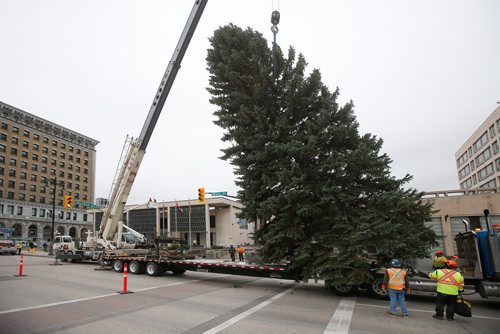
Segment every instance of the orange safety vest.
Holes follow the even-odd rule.
[[[406,271],[398,268],[389,268],[391,269],[387,269],[389,278],[388,283],[388,287],[389,289],[398,290],[403,290],[405,285],[405,281]]]

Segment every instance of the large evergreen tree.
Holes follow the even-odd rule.
[[[211,103],[217,106],[215,123],[224,129],[223,140],[228,143],[221,158],[230,161],[235,167],[237,185],[241,187],[239,195],[244,205],[242,217],[260,223],[254,239],[262,246],[264,261],[275,261],[292,256],[294,266],[301,269],[303,277],[321,278],[329,282],[343,282],[355,284],[368,280],[367,252],[375,252],[403,259],[426,256],[430,247],[435,245],[436,234],[423,224],[430,219],[430,206],[422,201],[422,194],[413,189],[405,190],[402,186],[410,180],[410,175],[398,180],[390,175],[390,158],[381,152],[382,140],[370,134],[360,135],[352,102],[340,107],[337,102],[338,89],[333,93],[323,84],[318,69],[306,74],[306,59],[291,47],[286,58],[277,45],[271,49],[261,34],[250,29],[244,30],[231,24],[215,30],[207,58],[210,80]]]

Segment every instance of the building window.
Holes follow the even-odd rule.
[[[53,140],[52,142],[52,146],[53,146],[57,147],[58,143],[56,140]]]
[[[10,169],[9,172],[9,176],[11,176],[15,177],[16,175],[16,170],[14,169]]]
[[[46,187],[42,186],[40,188],[40,193],[45,193],[46,191]]]
[[[59,175],[60,177],[64,177],[65,174],[64,171],[60,171]]]
[[[29,146],[29,142],[27,141],[23,141],[22,146],[28,148]]]
[[[40,203],[45,203],[46,200],[45,197],[41,196],[39,202]]]
[[[69,148],[69,152],[73,152],[74,149],[73,146],[70,145]]]
[[[31,215],[32,217],[36,217],[37,215],[37,208],[31,208]]]
[[[76,221],[77,219],[77,214],[75,211],[73,214],[73,220]]]
[[[22,151],[22,155],[21,153],[22,158],[28,158],[28,151]]]
[[[10,199],[14,199],[14,192],[9,191],[7,195],[7,198]]]
[[[30,200],[28,201],[32,202],[36,202],[36,200],[35,195],[30,195]]]
[[[45,174],[47,173],[47,167],[43,166],[41,168],[41,172]]]
[[[84,174],[88,174],[88,169],[86,168],[84,168]]]
[[[15,181],[13,180],[9,180],[8,183],[8,187],[11,188],[15,188]]]
[[[66,212],[66,219],[69,220],[71,219],[71,212]]]
[[[46,163],[44,164],[48,163],[48,158],[44,156],[42,158],[42,163]]]
[[[17,215],[22,215],[23,213],[23,207],[21,206],[17,206]]]
[[[84,154],[85,157],[88,157],[89,155],[88,151],[85,151]]]
[[[25,201],[25,194],[23,193],[19,193],[19,200],[24,201]]]
[[[40,217],[44,218],[46,213],[46,209],[42,209],[42,208],[38,211],[40,211],[39,213],[39,217]]]
[[[2,122],[2,129],[8,129],[8,124],[4,122]]]
[[[79,149],[78,148],[76,152],[79,156],[81,154],[81,150]]]
[[[88,160],[84,160],[84,165],[87,166],[88,166]]]
[[[461,183],[461,188],[464,189],[469,189],[472,185],[472,181],[470,177],[468,179]]]
[[[27,173],[25,172],[21,172],[20,174],[20,178],[23,179],[27,179]]]
[[[11,148],[11,155],[17,155],[18,150],[16,149],[18,148]]]
[[[13,215],[14,213],[14,206],[12,205],[8,205],[7,208],[7,214]]]
[[[36,174],[32,174],[31,177],[31,181],[37,181],[37,175]]]
[[[42,151],[44,154],[48,154],[48,147],[45,147],[45,145],[42,149]]]
[[[36,185],[32,185],[34,184],[30,185],[30,191],[32,192],[36,192]]]
[[[87,214],[83,214],[83,221],[86,222],[88,218],[86,217],[88,217]]]
[[[12,140],[12,144],[18,144],[18,138],[17,137],[13,137]]]
[[[12,166],[16,166],[17,164],[17,160],[15,159],[10,159],[9,165]]]
[[[493,163],[491,163],[482,169],[478,171],[478,177],[479,181],[481,181],[483,180],[494,173]]]
[[[38,154],[35,154],[35,152],[32,156],[32,160],[37,161],[38,161]]]
[[[28,130],[24,130],[23,133],[23,134],[25,137],[29,137],[30,133]]]
[[[21,182],[20,185],[19,189],[21,190],[25,190],[26,188],[26,183]]]
[[[36,140],[39,140],[39,135],[38,134],[34,134],[33,138]]]
[[[32,164],[31,169],[33,171],[37,171],[38,165],[36,164]]]
[[[482,147],[488,143],[488,132],[484,132],[482,136],[473,144],[474,152],[475,153],[477,153]]]
[[[60,158],[65,159],[65,153],[64,152],[60,152]]]
[[[0,152],[5,152],[6,150],[6,146],[2,144],[0,144]]]
[[[5,157],[4,156],[0,156],[0,163],[3,164],[5,163]]]
[[[33,146],[33,150],[38,151],[39,149],[39,145],[38,144],[34,144]]]
[[[57,156],[57,151],[56,150],[52,150],[51,153],[52,156]]]
[[[43,139],[43,143],[49,143],[49,138],[48,137],[44,137]]]
[[[5,133],[1,133],[0,136],[0,140],[5,141],[7,140],[7,135]]]
[[[59,165],[62,169],[63,168],[65,167],[65,163],[61,161]]]

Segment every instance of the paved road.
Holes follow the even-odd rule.
[[[387,301],[377,300],[361,294],[351,298],[342,298],[325,291],[319,283],[297,284],[291,281],[202,273],[187,273],[180,276],[166,275],[159,277],[128,275],[130,294],[117,294],[123,287],[123,275],[109,271],[97,271],[94,264],[65,264],[56,266],[52,258],[37,256],[24,256],[24,277],[14,277],[18,272],[19,256],[0,256],[0,333],[121,333],[356,333],[481,333],[497,333],[500,325],[500,301],[484,300],[476,296],[472,297],[474,305],[474,318],[457,317],[455,322],[432,320],[434,301],[432,297],[410,297],[408,301],[411,317],[405,318],[387,315]]]

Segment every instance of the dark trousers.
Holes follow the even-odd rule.
[[[239,261],[244,261],[244,254],[243,253],[239,253]]]
[[[235,260],[235,253],[230,253],[231,260],[234,262]]]
[[[437,292],[437,296],[435,312],[436,310],[436,316],[441,317],[443,317],[444,313],[444,307],[446,304],[446,317],[449,319],[453,319],[454,316],[457,297],[456,295],[448,295]]]

